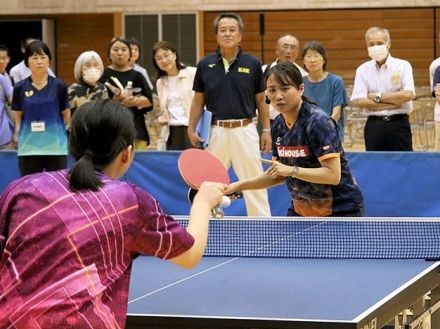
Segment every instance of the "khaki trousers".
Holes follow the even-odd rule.
[[[252,123],[242,127],[232,128],[225,128],[216,126],[212,126],[207,150],[219,158],[228,170],[231,165],[238,179],[242,180],[260,175],[264,172],[260,160],[259,136],[255,124]],[[245,202],[248,216],[262,216],[271,217],[269,202],[266,188],[261,190],[252,190],[243,192]]]

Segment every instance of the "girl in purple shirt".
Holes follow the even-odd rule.
[[[221,184],[207,183],[202,186],[193,203],[188,228],[183,228],[171,217],[163,212],[159,204],[150,194],[127,182],[116,180],[126,172],[134,158],[133,143],[136,133],[130,111],[117,102],[110,100],[97,100],[84,105],[77,110],[72,121],[69,149],[76,162],[70,171],[64,170],[28,175],[10,184],[0,198],[0,328],[124,328],[125,324],[129,282],[132,260],[140,255],[154,256],[165,259],[183,267],[194,267],[200,259],[206,247],[210,209],[219,203],[226,187]]]

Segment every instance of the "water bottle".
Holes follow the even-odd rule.
[[[129,97],[133,95],[133,85],[132,81],[128,81],[126,87],[125,86],[125,91],[126,97]]]

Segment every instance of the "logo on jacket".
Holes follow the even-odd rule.
[[[250,74],[250,68],[238,67],[238,72],[243,73]]]
[[[216,64],[215,63],[213,64],[208,64],[209,69],[210,68],[213,68]]]

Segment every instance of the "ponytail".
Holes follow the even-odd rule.
[[[97,177],[95,169],[93,162],[93,153],[87,150],[82,157],[77,160],[71,169],[69,173],[69,177],[70,185],[71,190],[75,192],[84,189],[89,189],[93,191],[97,191],[103,184],[101,180]]]

